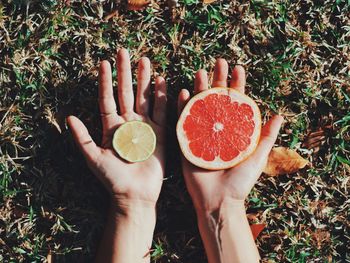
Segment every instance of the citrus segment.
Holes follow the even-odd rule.
[[[254,150],[259,140],[261,127],[261,118],[259,109],[255,102],[247,96],[233,89],[227,88],[213,88],[202,92],[193,97],[186,105],[179,119],[177,126],[177,135],[181,149],[185,157],[192,163],[200,167],[208,169],[225,169],[235,165],[250,155]]]
[[[120,157],[130,162],[138,162],[146,160],[152,155],[155,149],[156,143],[156,136],[151,126],[144,122],[140,121],[130,121],[123,124],[116,130],[114,134],[112,143],[113,147]]]

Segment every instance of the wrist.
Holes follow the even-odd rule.
[[[236,199],[234,199],[230,197],[225,197],[219,202],[217,202],[217,204],[213,206],[203,206],[197,207],[195,208],[198,220],[199,221],[207,221],[208,219],[212,220],[216,218],[218,219],[227,215],[227,210],[231,211],[236,214],[238,213],[242,214],[246,213],[244,200]]]
[[[129,221],[135,223],[155,223],[156,215],[156,204],[153,202],[136,199],[129,199],[113,198],[111,205],[110,212],[111,217],[119,220],[123,219],[123,221]]]
[[[247,262],[259,262],[259,256],[249,225],[246,215],[244,200],[237,200],[230,198],[225,198],[215,209],[207,210],[197,210],[197,215],[198,225],[203,242],[207,255],[209,263]]]
[[[145,263],[150,261],[150,251],[152,244],[152,239],[156,221],[156,215],[155,204],[150,202],[140,200],[120,199],[113,199],[111,204],[104,237],[101,243],[97,259],[97,262],[130,262]]]

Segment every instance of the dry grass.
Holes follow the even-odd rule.
[[[220,1],[204,7],[199,0],[183,0],[171,11],[162,0],[141,12],[131,12],[113,1],[71,1],[67,4],[53,0],[14,0],[0,2],[0,192],[1,196],[0,221],[0,262],[44,262],[50,254],[55,262],[91,262],[104,224],[108,198],[105,191],[89,171],[74,144],[64,121],[66,114],[74,113],[84,120],[97,141],[101,132],[97,103],[97,69],[99,61],[106,58],[114,63],[114,54],[119,47],[126,47],[131,51],[133,64],[142,56],[149,56],[153,64],[155,73],[166,77],[169,88],[169,160],[166,178],[159,203],[157,227],[154,238],[153,262],[205,262],[205,257],[196,226],[195,215],[180,172],[178,150],[174,142],[175,98],[181,87],[192,89],[194,72],[202,66],[211,72],[216,57],[224,57],[232,64],[242,63],[248,71],[248,91],[258,102],[266,119],[274,112],[281,112],[287,119],[277,143],[296,149],[312,164],[298,173],[277,177],[262,176],[248,199],[248,211],[253,222],[265,222],[268,226],[257,241],[264,262],[350,262],[349,245],[350,105],[350,5],[349,1]],[[106,22],[102,19],[117,8],[117,15]]]

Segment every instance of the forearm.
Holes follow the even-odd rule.
[[[217,211],[209,212],[197,211],[199,228],[207,255],[209,263],[231,263],[242,262],[246,263],[255,262],[259,262],[260,257],[254,240],[250,228],[247,218],[243,201],[230,200],[226,200]]]
[[[155,209],[154,205],[142,202],[137,202],[132,204],[124,204],[111,207],[109,216],[103,237],[99,249],[96,262],[107,263],[111,262],[116,263],[145,263],[150,261],[150,251],[156,219]]]

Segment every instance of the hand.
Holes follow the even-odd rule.
[[[97,146],[89,134],[87,129],[79,119],[73,116],[68,117],[68,123],[74,138],[85,158],[89,167],[105,186],[118,204],[126,204],[144,202],[154,206],[158,198],[162,184],[165,164],[164,156],[166,104],[166,89],[165,80],[161,77],[157,77],[155,81],[155,102],[152,118],[149,114],[149,106],[151,71],[149,58],[141,58],[138,65],[137,88],[136,103],[134,112],[134,96],[132,86],[132,78],[129,54],[126,49],[121,49],[118,53],[117,57],[118,79],[118,99],[120,107],[120,113],[118,114],[113,94],[111,65],[106,61],[102,61],[99,72],[99,101],[100,111],[103,127],[102,146]],[[118,157],[112,146],[112,138],[115,131],[121,124],[134,120],[140,120],[146,122],[152,126],[156,134],[157,142],[155,153],[148,160],[137,163],[128,163]]]
[[[245,161],[230,169],[225,170],[211,171],[202,169],[193,165],[183,157],[183,171],[187,187],[192,199],[197,212],[209,213],[218,210],[223,202],[228,200],[245,202],[244,201],[261,174],[266,163],[269,153],[275,142],[283,119],[281,116],[275,116],[267,122],[262,129],[260,141],[254,153]],[[228,65],[225,59],[218,59],[215,66],[212,87],[227,87]],[[232,75],[232,79],[230,83],[230,87],[244,93],[245,89],[245,73],[243,67],[237,65],[233,70]],[[208,78],[205,70],[199,70],[195,77],[195,86],[194,91],[197,93],[208,89]],[[190,97],[189,92],[184,89],[179,93],[178,104],[179,113],[181,111]]]

